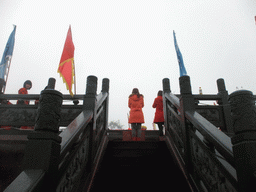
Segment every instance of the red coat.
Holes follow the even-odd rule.
[[[28,94],[28,92],[26,88],[20,88],[18,92],[18,94]],[[29,103],[30,102],[26,100],[25,99],[24,104],[28,105]],[[19,104],[19,101],[17,101],[17,104]]]
[[[154,121],[154,123],[160,122],[164,122],[163,106],[163,101],[162,96],[159,96],[155,98],[154,102],[152,107],[155,108],[156,108],[155,116]]]
[[[28,92],[26,88],[20,88],[18,92],[20,94],[28,94]],[[35,128],[32,126],[22,126],[19,128],[23,130],[26,129],[31,129],[31,130]],[[26,101],[25,99],[24,104],[29,105],[29,101],[27,99]],[[19,101],[17,101],[17,104],[19,104]]]
[[[142,109],[144,106],[144,101],[143,96],[140,96],[138,99],[137,95],[133,95],[129,97],[128,106],[130,108],[130,112],[129,123],[144,123],[144,116],[142,110]]]

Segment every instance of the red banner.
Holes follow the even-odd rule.
[[[69,91],[71,96],[72,95],[73,97],[72,86],[74,83],[74,50],[75,48],[72,39],[71,26],[69,26],[69,28],[66,39],[63,51],[59,65],[58,72],[62,78],[64,83],[66,84],[67,91],[68,89]]]

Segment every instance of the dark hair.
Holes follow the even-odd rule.
[[[157,96],[162,96],[162,92],[164,91],[159,90]]]
[[[28,84],[32,87],[32,82],[30,80],[26,80],[23,85],[24,89],[25,88],[27,83]]]
[[[140,94],[138,88],[134,88],[132,91],[132,94],[128,97],[134,96],[132,95],[137,95],[138,98],[141,98],[139,97],[144,95]]]

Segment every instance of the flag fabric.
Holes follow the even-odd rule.
[[[73,96],[72,87],[72,86],[74,83],[74,50],[75,48],[72,39],[71,26],[69,26],[69,28],[66,39],[62,55],[60,61],[58,71],[63,80],[63,81],[66,85],[67,90],[69,90],[70,95]]]
[[[174,43],[177,55],[179,66],[180,72],[180,76],[185,76],[187,75],[187,71],[186,70],[183,62],[183,58],[178,46],[174,30],[173,32],[174,39]]]
[[[8,61],[11,61],[12,56],[14,47],[15,39],[16,26],[14,24],[14,28],[11,34],[10,35],[5,48],[0,65],[0,78],[4,79],[6,82],[5,76],[6,74],[6,70],[10,62]]]

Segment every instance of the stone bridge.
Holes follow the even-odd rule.
[[[55,80],[50,78],[47,89],[43,90],[40,95],[0,95],[0,173],[0,191],[10,192],[17,191],[56,191],[60,192],[69,191],[151,191],[155,190],[160,191],[172,190],[189,191],[249,191],[255,188],[256,154],[256,127],[255,98],[251,92],[246,90],[237,91],[229,95],[225,87],[223,78],[217,80],[218,93],[211,95],[192,95],[189,75],[180,77],[180,95],[171,94],[169,79],[163,79],[163,92],[165,127],[165,135],[158,137],[158,131],[152,130],[143,131],[141,141],[130,141],[130,130],[108,130],[109,79],[103,79],[101,92],[97,94],[97,77],[90,75],[87,79],[86,93],[82,95],[68,96],[54,90]],[[39,100],[39,105],[7,105],[5,100]],[[210,106],[199,104],[203,100],[210,100],[217,101],[218,105]],[[22,130],[21,126],[31,126],[33,130]],[[64,100],[71,100],[74,104],[62,104]],[[61,131],[59,127],[67,127]]]

